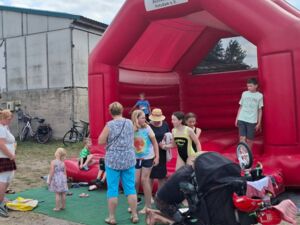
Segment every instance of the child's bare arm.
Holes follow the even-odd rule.
[[[194,133],[192,129],[189,129],[189,135],[193,142],[196,144],[197,152],[200,152],[202,149],[201,144],[195,133]]]
[[[64,173],[66,177],[67,175],[66,170],[66,166],[64,166]],[[64,163],[64,165],[65,165],[65,164]]]
[[[49,180],[48,178],[49,184],[51,182],[54,172],[54,161],[51,161],[49,175]]]
[[[258,111],[258,122],[256,126],[256,131],[260,130],[261,128],[262,113],[262,109],[261,107]]]
[[[152,143],[154,149],[155,155],[154,161],[154,165],[158,165],[159,161],[159,150],[157,141],[155,137],[156,136],[150,136],[150,139]]]
[[[201,129],[200,128],[196,128],[196,137],[199,139],[201,133]]]
[[[238,110],[235,122],[235,124],[236,128],[238,126],[237,122],[238,124],[238,119],[241,109],[242,106],[240,106]]]

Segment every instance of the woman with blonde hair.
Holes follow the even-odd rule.
[[[158,145],[153,131],[150,126],[146,122],[146,118],[145,113],[141,110],[135,110],[132,114],[132,120],[134,128],[134,143],[136,159],[136,166],[135,164],[136,172],[136,189],[138,193],[139,187],[141,181],[142,185],[145,199],[145,207],[138,213],[145,214],[147,208],[151,208],[151,204],[152,190],[150,183],[150,174],[153,166],[158,165],[159,161],[159,154]]]
[[[10,131],[8,127],[13,117],[12,113],[8,110],[2,110],[0,113],[0,216],[4,217],[8,217],[8,213],[4,205],[4,199],[5,193],[8,187],[14,176],[14,171],[16,170],[15,157],[16,143],[15,138]]]
[[[109,217],[105,219],[105,223],[113,225],[116,224],[115,211],[118,203],[119,181],[121,178],[122,186],[127,197],[131,213],[131,223],[138,223],[139,219],[137,213],[137,198],[135,186],[135,156],[133,139],[134,141],[134,131],[132,122],[128,119],[123,118],[122,114],[123,112],[123,106],[118,102],[114,102],[109,105],[109,111],[113,119],[106,124],[101,133],[98,140],[100,145],[106,144],[105,167],[107,183],[107,195],[108,201]]]

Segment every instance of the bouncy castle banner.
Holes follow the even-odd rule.
[[[145,4],[146,11],[151,11],[156,10],[162,8],[168,7],[180,4],[186,3],[189,1],[187,0],[144,0]]]

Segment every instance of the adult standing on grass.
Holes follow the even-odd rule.
[[[115,212],[118,202],[118,190],[120,177],[124,191],[124,192],[127,197],[129,205],[131,209],[131,223],[138,223],[137,206],[137,197],[135,187],[135,162],[136,164],[134,145],[134,131],[132,122],[122,117],[123,107],[119,102],[114,102],[109,105],[110,113],[113,119],[106,124],[99,137],[99,144],[101,145],[106,144],[105,167],[107,178],[107,191],[108,203],[109,217],[104,220],[108,224],[116,224]]]
[[[5,193],[8,187],[14,176],[14,171],[16,170],[15,157],[16,142],[14,137],[9,130],[8,126],[11,122],[13,115],[9,110],[2,110],[0,113],[0,216],[4,217],[8,217],[8,212],[4,205],[4,201]]]

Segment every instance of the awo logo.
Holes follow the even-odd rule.
[[[189,1],[187,0],[144,0],[145,4],[146,11],[151,11],[156,10],[162,8],[169,7],[180,4],[186,3]]]

